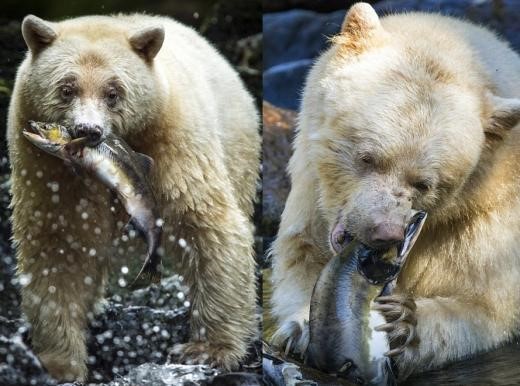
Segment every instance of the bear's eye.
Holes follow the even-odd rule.
[[[71,99],[74,95],[74,90],[71,86],[67,85],[61,87],[60,91],[62,99],[66,100],[67,101]]]
[[[431,188],[431,182],[427,180],[421,180],[414,183],[413,182],[413,187],[419,191],[423,193],[428,192]]]
[[[361,162],[366,166],[370,166],[374,164],[375,162],[374,157],[369,154],[362,154],[360,157]]]
[[[110,88],[106,94],[106,102],[109,107],[114,107],[118,100],[119,96],[116,89],[114,88]]]

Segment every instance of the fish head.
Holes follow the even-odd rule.
[[[427,213],[423,211],[417,211],[411,218],[406,227],[403,241],[396,246],[383,250],[378,250],[365,246],[358,249],[358,270],[371,284],[378,285],[387,283],[392,280],[398,275],[419,235],[426,219]]]
[[[29,121],[27,126],[22,133],[27,140],[40,149],[52,155],[59,156],[63,151],[65,147],[72,139],[68,129],[63,126],[57,124]]]

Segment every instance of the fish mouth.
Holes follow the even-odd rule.
[[[25,137],[32,138],[41,137],[43,136],[41,131],[38,125],[35,121],[31,120],[29,120],[27,125],[23,130],[23,134],[27,136]]]
[[[397,276],[404,265],[407,257],[409,253],[416,241],[420,233],[426,219],[427,213],[423,211],[418,211],[412,217],[405,230],[405,238],[397,247],[397,249],[375,250],[368,248],[363,250],[360,254],[358,264],[358,270],[365,278],[370,283],[376,285],[389,282]],[[394,256],[390,259],[384,259],[389,254]],[[396,251],[396,256],[391,253]]]
[[[49,141],[44,138],[38,133],[26,130],[23,130],[22,133],[26,139],[28,139],[30,142],[39,147],[43,146],[47,146],[49,145]]]
[[[405,237],[403,241],[399,244],[398,249],[398,259],[402,260],[405,259],[408,254],[415,243],[421,231],[427,217],[427,213],[424,211],[417,211],[412,217],[405,230]],[[405,263],[404,262],[398,262],[401,264]]]
[[[45,133],[45,129],[40,127],[40,126],[37,122],[30,120],[27,125],[22,131],[22,133],[27,140],[40,149],[50,153],[56,153],[61,148],[61,144],[52,141],[48,139]]]

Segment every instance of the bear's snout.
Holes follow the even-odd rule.
[[[102,141],[104,137],[104,132],[103,128],[98,125],[90,124],[78,124],[75,128],[75,132],[77,137],[87,137],[91,143],[98,143]]]
[[[400,224],[388,222],[383,222],[378,224],[374,227],[372,232],[370,232],[368,236],[371,245],[379,248],[388,247],[392,246],[401,242],[404,240],[405,230],[404,224]]]

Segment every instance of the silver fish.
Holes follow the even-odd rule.
[[[72,168],[91,172],[103,183],[117,194],[130,217],[129,222],[147,242],[148,247],[146,259],[142,268],[131,286],[135,287],[140,286],[149,281],[157,283],[161,277],[161,258],[158,253],[162,232],[162,227],[159,221],[156,201],[147,176],[153,165],[153,160],[149,156],[136,152],[120,138],[110,134],[101,142],[93,146],[89,139],[85,137],[73,139],[66,127],[55,124],[30,121],[28,128],[23,131],[23,135],[34,145],[47,153],[64,160]],[[137,280],[143,275],[144,283]]]
[[[305,356],[305,363],[330,374],[334,374],[357,384],[392,385],[396,382],[391,360],[384,354],[390,350],[386,332],[373,329],[386,322],[379,312],[371,309],[372,302],[379,296],[390,295],[395,288],[397,277],[424,224],[426,213],[421,211],[414,215],[406,229],[404,241],[397,247],[384,251],[372,249],[355,240],[351,242],[325,266],[314,288],[311,303],[309,323],[310,340]]]

